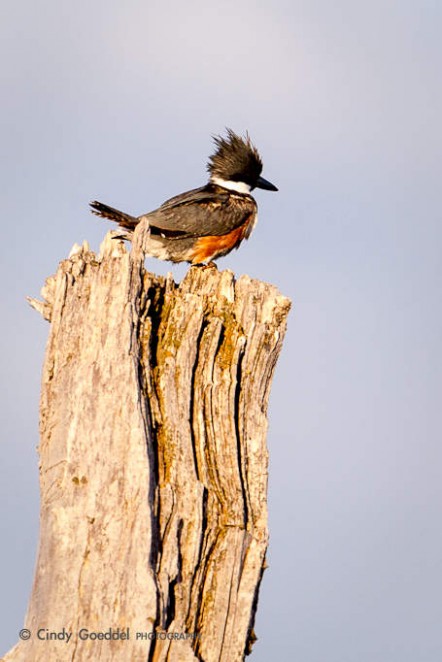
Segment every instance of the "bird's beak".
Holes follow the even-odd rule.
[[[256,183],[256,187],[259,188],[272,191],[278,191],[278,188],[268,181],[262,177],[259,177]]]

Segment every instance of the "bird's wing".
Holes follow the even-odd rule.
[[[165,201],[160,207],[161,210],[173,209],[179,206],[193,204],[201,202],[214,201],[226,201],[230,194],[224,189],[218,186],[210,184],[205,185],[205,186],[191,190],[173,197]]]
[[[170,237],[188,238],[206,236],[218,236],[227,234],[242,225],[256,210],[256,204],[251,196],[235,196],[220,188],[209,184],[205,187],[195,189],[172,198],[164,203],[156,210],[139,217],[139,219],[147,218],[152,230]]]

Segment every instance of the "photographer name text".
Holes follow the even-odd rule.
[[[153,631],[148,632],[144,631],[134,631],[132,637],[130,627],[120,628],[121,627],[114,628],[110,627],[100,631],[94,631],[87,628],[82,628],[75,633],[77,639],[85,641],[122,641],[134,639],[137,640],[150,640],[154,639],[181,640],[197,639],[199,635],[196,633]],[[69,643],[73,637],[74,633],[64,628],[58,631],[47,628],[40,628],[34,633],[38,640],[43,641],[57,641]],[[32,633],[26,629],[20,631],[20,638],[25,640],[32,638]]]

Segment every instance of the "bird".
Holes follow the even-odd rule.
[[[250,192],[256,188],[277,192],[278,188],[261,176],[263,165],[260,155],[247,133],[245,137],[238,135],[231,129],[226,129],[226,136],[212,136],[217,150],[209,157],[207,165],[209,180],[206,185],[175,196],[165,201],[159,208],[137,217],[118,210],[96,200],[90,203],[91,211],[96,215],[116,222],[123,231],[113,237],[130,241],[137,225],[143,220],[147,221],[150,231],[144,250],[146,255],[176,263],[187,262],[193,265],[209,264],[239,247],[242,241],[249,238],[257,222],[257,204]]]

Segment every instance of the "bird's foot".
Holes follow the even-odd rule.
[[[202,269],[209,269],[214,268],[217,270],[219,269],[214,261],[211,261],[206,264],[207,263],[199,263],[193,264],[190,266],[195,267]]]

